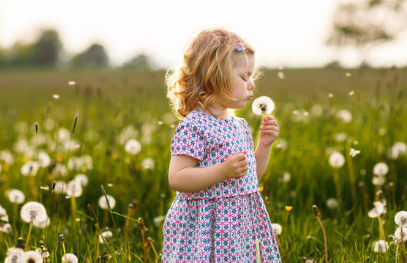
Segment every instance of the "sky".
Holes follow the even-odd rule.
[[[332,16],[340,0],[314,0],[310,1],[298,0],[252,0],[248,1],[212,0],[199,1],[185,0],[160,1],[156,0],[117,0],[113,1],[101,0],[72,0],[68,1],[42,0],[31,1],[21,0],[0,0],[0,47],[8,48],[17,40],[34,41],[42,28],[53,28],[57,30],[68,56],[82,51],[95,42],[103,44],[113,65],[119,65],[140,53],[145,53],[152,57],[156,65],[164,68],[175,67],[181,63],[184,47],[194,34],[205,28],[216,27],[223,27],[236,33],[252,45],[256,51],[256,65],[271,67],[319,67],[339,58],[343,65],[349,67],[357,66],[360,61],[358,53],[351,49],[346,49],[339,54],[335,49],[324,44],[332,25]],[[407,35],[403,34],[397,41],[374,49],[369,59],[373,66],[403,66],[407,64]]]

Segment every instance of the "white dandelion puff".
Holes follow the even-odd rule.
[[[285,79],[285,77],[284,72],[280,71],[277,73],[277,77],[280,79]]]
[[[87,185],[89,180],[88,181],[88,177],[84,174],[78,174],[75,176],[75,180],[79,182],[82,186],[86,186]]]
[[[67,187],[65,182],[61,181],[58,181],[54,182],[54,187],[53,191],[55,191],[55,193],[61,194],[66,192],[66,187]]]
[[[338,206],[338,200],[334,198],[328,198],[326,202],[327,207],[332,210],[336,209]]]
[[[12,247],[7,250],[7,257],[4,262],[5,263],[21,263],[23,262],[24,250],[19,248],[14,248]]]
[[[155,163],[154,165],[154,160],[151,158],[147,158],[143,160],[141,164],[142,167],[147,170],[150,169],[154,169]]]
[[[349,97],[350,96],[354,95],[354,91],[350,91],[349,93]]]
[[[398,211],[400,212],[396,213],[395,218],[395,223],[400,227],[407,227],[407,211]]]
[[[374,174],[380,176],[385,176],[388,172],[388,167],[386,163],[381,162],[379,163],[378,163],[374,166],[373,171]]]
[[[382,176],[380,176],[374,175],[372,179],[372,183],[373,185],[377,185],[381,186],[382,185],[386,182],[386,178]]]
[[[76,198],[81,196],[83,191],[80,182],[76,180],[71,180],[73,181],[68,182],[66,190],[66,193],[68,196]]]
[[[273,231],[276,236],[281,234],[282,232],[282,227],[281,225],[276,223],[272,223],[272,225],[271,223]]]
[[[60,98],[59,94],[54,94],[51,96],[55,99],[59,99]]]
[[[378,201],[373,202],[374,208],[368,212],[368,216],[371,218],[376,218],[385,213],[386,213],[386,209],[383,203],[382,203]]]
[[[352,76],[350,72],[346,72],[345,75],[347,77],[351,77]]]
[[[158,216],[154,218],[154,222],[157,227],[160,227],[161,223],[165,220],[165,216]]]
[[[259,115],[266,114],[268,115],[272,113],[274,109],[275,106],[273,101],[270,97],[266,96],[262,96],[255,99],[252,104],[252,110],[254,114]]]
[[[36,251],[28,251],[24,253],[22,262],[25,263],[41,263],[43,262],[43,258],[41,256],[40,252]]]
[[[74,81],[68,81],[68,85],[70,85],[71,86],[76,84],[76,82]]]
[[[62,262],[63,263],[78,263],[78,258],[72,253],[67,253],[66,256],[66,262],[65,260],[65,256],[63,256],[61,260]]]
[[[388,242],[387,242],[384,240],[380,240],[373,242],[373,248],[375,253],[384,253],[388,250],[389,246]]]
[[[391,154],[390,155],[392,159],[396,159],[401,155],[405,155],[407,151],[407,145],[405,143],[401,142],[397,142],[392,146],[391,150]]]
[[[106,198],[103,194],[99,199],[98,203],[101,208],[105,210],[109,209],[109,207],[106,201]],[[106,195],[111,209],[113,209],[115,206],[116,202],[114,197],[109,195]]]
[[[331,93],[329,93],[328,96],[329,98],[333,98],[331,97],[335,96]]]
[[[34,220],[41,221],[39,222],[44,221],[47,217],[47,213],[45,208],[41,203],[34,201],[30,201],[23,205],[20,212],[20,215],[23,221],[29,223],[33,222]]]
[[[134,155],[138,154],[141,150],[141,145],[138,141],[134,139],[130,139],[130,140],[126,142],[125,147],[125,151],[129,153]]]
[[[113,233],[110,231],[105,231],[100,234],[102,235],[99,235],[99,243],[103,244],[106,240],[106,243],[108,243],[108,240],[113,237]]]
[[[7,223],[6,223],[1,227],[0,228],[0,232],[3,232],[9,234],[12,232],[12,228],[11,224]]]
[[[33,225],[38,228],[44,228],[50,225],[50,219],[47,215],[47,218],[45,220],[41,221],[35,220],[33,221]]]
[[[345,162],[345,160],[344,156],[340,153],[336,151],[330,155],[329,162],[330,165],[335,168],[339,168],[343,166]]]
[[[350,154],[353,158],[354,157],[358,154],[360,153],[360,151],[353,148],[350,149]]]
[[[51,163],[51,159],[48,154],[43,151],[40,151],[38,154],[38,165],[41,167],[48,167]]]
[[[23,192],[17,189],[12,189],[7,192],[8,199],[9,197],[10,202],[17,204],[20,204],[24,202],[25,200],[25,196]]]
[[[291,179],[291,174],[288,172],[284,172],[282,176],[282,182],[284,183],[288,183]]]
[[[401,240],[403,236],[403,241],[406,241],[407,239],[407,227],[398,227],[396,230],[394,235],[397,240],[400,241],[401,241]]]
[[[348,123],[352,120],[352,116],[351,112],[345,109],[341,109],[343,110],[338,111],[336,115],[339,119],[346,123]]]
[[[37,174],[38,168],[39,166],[37,162],[32,161],[28,161],[28,162],[24,164],[21,168],[21,174],[25,175],[26,176],[35,176]]]

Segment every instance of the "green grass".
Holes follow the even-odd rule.
[[[171,204],[175,192],[169,187],[167,174],[170,157],[170,141],[177,123],[171,113],[165,93],[164,72],[122,70],[52,71],[0,71],[0,151],[8,150],[14,155],[14,164],[6,165],[1,160],[0,185],[0,203],[8,213],[10,223],[16,222],[12,234],[0,233],[0,261],[4,261],[6,248],[16,245],[18,237],[27,238],[29,226],[19,218],[20,204],[17,213],[5,194],[7,189],[16,188],[24,192],[27,200],[36,200],[43,203],[51,220],[50,226],[43,229],[33,228],[29,244],[30,250],[39,247],[41,240],[51,255],[47,262],[60,262],[64,252],[58,235],[64,234],[66,250],[77,255],[80,262],[96,262],[100,256],[103,262],[125,262],[129,251],[126,242],[126,219],[129,203],[136,204],[136,209],[130,212],[128,231],[132,262],[143,262],[144,254],[141,229],[137,219],[142,218],[145,224],[145,242],[151,236],[153,243],[146,246],[147,263],[156,260],[154,248],[159,254],[162,248],[162,225],[155,226],[154,218],[165,215]],[[387,212],[383,217],[386,238],[396,230],[394,216],[397,211],[406,210],[407,160],[405,154],[396,159],[389,158],[388,151],[396,141],[407,142],[407,131],[406,69],[357,70],[326,69],[284,70],[285,80],[277,79],[277,70],[266,70],[264,76],[256,82],[255,96],[268,95],[274,100],[276,107],[273,113],[280,126],[279,139],[273,145],[269,165],[260,183],[271,221],[282,225],[282,233],[279,237],[285,262],[300,262],[303,257],[312,258],[317,262],[324,262],[324,240],[318,221],[313,217],[311,208],[315,203],[320,209],[327,236],[329,262],[365,262],[369,256],[372,262],[390,262],[396,258],[396,245],[391,245],[386,254],[375,254],[371,243],[380,238],[378,220],[369,218],[365,210],[360,182],[365,185],[368,209],[372,209],[377,189],[372,185],[373,167],[377,162],[385,162],[389,167],[386,183],[382,186],[383,196],[387,201]],[[41,149],[63,167],[73,157],[88,155],[93,159],[93,168],[69,169],[65,176],[51,174],[47,168],[41,168],[32,180],[20,173],[23,162],[36,157],[36,149]],[[68,181],[80,173],[86,173],[90,183],[84,187],[82,196],[76,199],[76,220],[72,218],[71,201],[64,196],[40,188],[40,186],[51,186],[54,181]],[[347,157],[350,147],[361,151],[352,159],[352,169],[348,166],[349,160],[339,170],[340,197],[342,201],[342,211],[328,209],[325,202],[329,198],[337,198],[333,167],[328,166],[329,153],[335,149]],[[127,154],[117,139],[124,129],[131,125],[135,131],[133,137],[142,143],[142,151],[134,156]],[[76,112],[79,116],[75,134],[69,138],[81,146],[68,152],[58,140],[57,132],[60,127],[70,131]],[[98,207],[98,200],[102,195],[101,184],[116,200],[113,217],[115,226],[109,214]],[[98,243],[95,238],[97,227],[102,231],[107,228],[114,233],[108,245]],[[236,114],[246,118],[254,132],[257,119],[251,112],[251,105],[247,105]],[[35,154],[30,158],[29,151],[15,152],[13,144],[25,138]],[[47,136],[46,143],[35,147],[34,122],[39,122],[39,134]],[[336,118],[337,110],[346,109],[353,113],[351,122],[345,123]],[[143,169],[141,163],[146,158],[153,158],[155,165],[153,170]],[[321,105],[321,116],[314,115],[312,109],[315,104]],[[291,180],[285,183],[281,177],[285,171],[291,173]],[[344,141],[334,140],[338,132],[347,134]],[[55,126],[46,130],[47,119],[54,119]],[[94,209],[98,223],[96,227],[88,204]],[[351,170],[355,176],[355,184],[350,181]],[[288,147],[279,148],[283,138]],[[60,94],[58,101],[52,98],[52,94]],[[72,80],[77,81],[75,87],[67,84]],[[352,196],[352,189],[356,189],[356,201]],[[288,213],[284,206],[294,206]],[[389,181],[394,183],[394,190],[388,186]],[[352,77],[346,77],[345,72],[350,72]]]

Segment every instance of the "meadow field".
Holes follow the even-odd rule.
[[[40,249],[45,262],[64,262],[65,254],[69,263],[68,253],[75,254],[79,262],[158,262],[162,246],[162,223],[175,194],[168,184],[168,169],[170,157],[170,141],[178,122],[171,111],[166,97],[165,71],[152,71],[139,69],[102,69],[98,70],[0,70],[0,262],[4,262],[8,254],[15,253],[11,248],[17,245],[29,251]],[[266,69],[256,83],[254,98],[264,95],[271,97],[275,104],[274,116],[280,127],[279,139],[273,144],[268,168],[260,181],[260,188],[272,222],[280,225],[282,230],[278,237],[282,262],[407,262],[402,234],[406,230],[395,217],[396,213],[407,210],[406,196],[407,192],[407,69],[327,69]],[[254,115],[249,101],[244,108],[236,111],[236,115],[245,118],[250,125],[255,139],[258,131],[259,115]],[[25,215],[31,200],[43,205],[35,220]]]

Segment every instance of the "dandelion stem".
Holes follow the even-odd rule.
[[[71,197],[71,203],[72,219],[74,223],[76,216],[76,201],[75,197]]]
[[[338,207],[338,212],[339,216],[341,215],[342,207],[341,189],[340,183],[339,180],[339,170],[338,168],[334,168],[334,178],[337,195],[337,198],[339,202]]]
[[[128,212],[125,225],[125,237],[127,246],[128,254],[128,259],[130,262],[131,258],[131,253],[129,241],[129,219],[131,215],[132,208],[130,204],[129,207]]]
[[[407,262],[407,256],[405,246],[404,240],[403,227],[400,228],[401,234],[401,239],[403,254],[403,256],[406,262]],[[406,234],[407,236],[407,233]]]
[[[352,193],[353,203],[356,204],[358,203],[357,200],[356,188],[354,172],[353,166],[352,157],[350,154],[351,139],[348,139],[346,146],[347,150],[346,158],[347,160],[347,164],[349,172],[349,176],[351,184],[351,189]]]
[[[28,234],[25,246],[25,251],[29,250],[28,249],[28,247],[29,239],[31,234],[32,228],[33,223],[32,220],[31,221]]]
[[[379,228],[380,236],[382,240],[385,240],[385,235],[383,227],[383,223],[381,217],[381,216],[378,217],[379,223]]]
[[[285,262],[283,254],[283,250],[280,242],[276,234],[275,237],[275,238],[277,242],[279,248],[280,256],[283,262]]]
[[[321,227],[323,234],[324,238],[325,254],[325,262],[328,262],[328,257],[327,242],[326,233],[323,224],[321,220],[321,214],[317,206],[315,205],[313,205],[312,208],[313,212],[313,216],[317,219]]]
[[[144,263],[145,263],[147,258],[146,251],[146,246],[145,242],[144,229],[141,229],[142,237],[143,248],[144,258]]]

